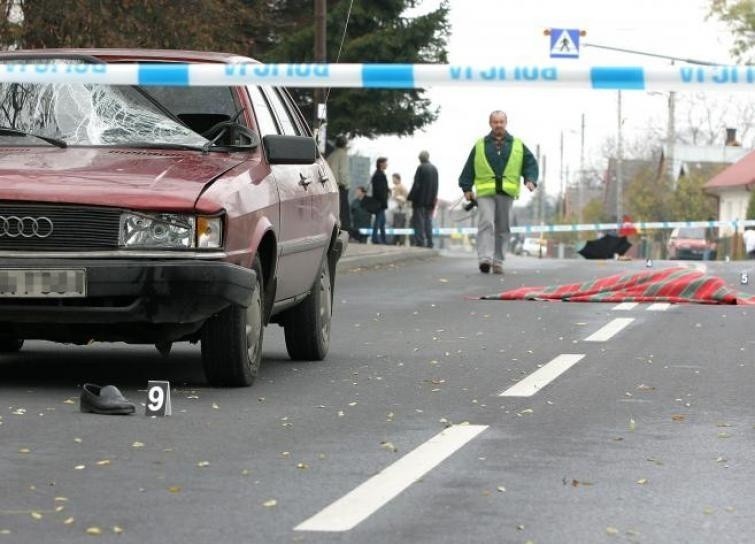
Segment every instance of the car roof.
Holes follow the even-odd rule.
[[[0,61],[4,58],[27,58],[42,57],[46,58],[55,57],[60,58],[84,56],[89,56],[107,62],[125,62],[129,61],[136,62],[140,61],[153,62],[195,62],[218,63],[259,62],[251,58],[230,53],[185,50],[122,48],[59,48],[55,49],[35,49],[7,51],[0,52]]]

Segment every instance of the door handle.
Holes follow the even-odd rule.
[[[328,176],[322,168],[320,168],[319,171],[319,180],[322,185],[324,185],[329,181],[329,177]]]
[[[312,182],[300,172],[300,178],[299,185],[303,187],[304,187],[305,190],[308,190],[308,185]]]

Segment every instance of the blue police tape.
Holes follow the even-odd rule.
[[[555,88],[631,90],[688,90],[751,91],[755,89],[755,65],[718,66],[645,67],[627,66],[572,66],[528,64],[487,65],[457,64],[340,64],[296,63],[264,64],[248,62],[223,63],[166,63],[80,64],[63,62],[42,64],[0,64],[0,82],[37,83],[73,83],[128,85],[204,86],[258,84],[299,87],[406,88],[421,88],[439,86],[497,86]]]
[[[615,231],[621,228],[629,228],[633,227],[641,231],[659,229],[668,229],[688,227],[711,228],[726,226],[735,230],[746,227],[755,227],[755,220],[733,220],[731,221],[688,221],[666,222],[636,222],[623,224],[613,223],[541,225],[514,226],[509,230],[513,234],[531,234],[550,233],[602,231]],[[437,236],[468,235],[476,235],[478,229],[474,227],[441,227],[433,229],[433,234]],[[414,235],[414,228],[386,228],[386,235]],[[372,233],[372,228],[360,228],[359,233],[368,235]]]

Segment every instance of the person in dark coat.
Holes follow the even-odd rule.
[[[408,199],[412,204],[412,226],[414,230],[414,246],[433,248],[432,217],[437,202],[438,188],[438,170],[429,160],[429,155],[428,151],[422,151],[419,155],[420,164],[416,170],[412,187]]]
[[[379,157],[376,162],[376,169],[371,179],[372,193],[372,197],[379,201],[380,205],[380,209],[375,215],[371,239],[373,244],[387,244],[385,229],[386,225],[386,216],[385,212],[388,207],[388,200],[390,195],[390,191],[387,178],[385,174],[388,164],[388,160],[384,157]]]
[[[366,189],[362,185],[355,188],[355,196],[350,205],[351,216],[353,225],[352,234],[352,238],[359,243],[365,243],[367,240],[367,235],[360,232],[361,228],[369,228],[371,225],[372,215],[363,205],[363,201],[366,195]]]

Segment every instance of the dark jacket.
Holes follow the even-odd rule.
[[[374,173],[371,179],[372,191],[372,196],[380,202],[382,209],[387,209],[388,205],[389,191],[388,180],[383,170],[377,169]]]
[[[507,131],[504,136],[500,154],[497,150],[492,132],[484,137],[486,157],[496,176],[496,193],[503,194],[502,183],[503,172],[510,156],[513,142],[513,138]],[[474,185],[475,173],[474,169],[475,147],[473,146],[459,178],[459,185],[463,191],[471,191]],[[539,173],[537,161],[528,148],[524,146],[524,152],[522,170],[523,181],[532,181],[536,186]]]
[[[431,209],[435,207],[438,193],[438,172],[436,167],[429,162],[423,162],[418,166],[416,170],[412,187],[409,194],[408,199],[412,204],[413,208],[424,208]]]
[[[354,228],[368,228],[371,226],[372,216],[363,206],[361,200],[357,198],[352,200],[350,207],[352,218],[352,223]]]

